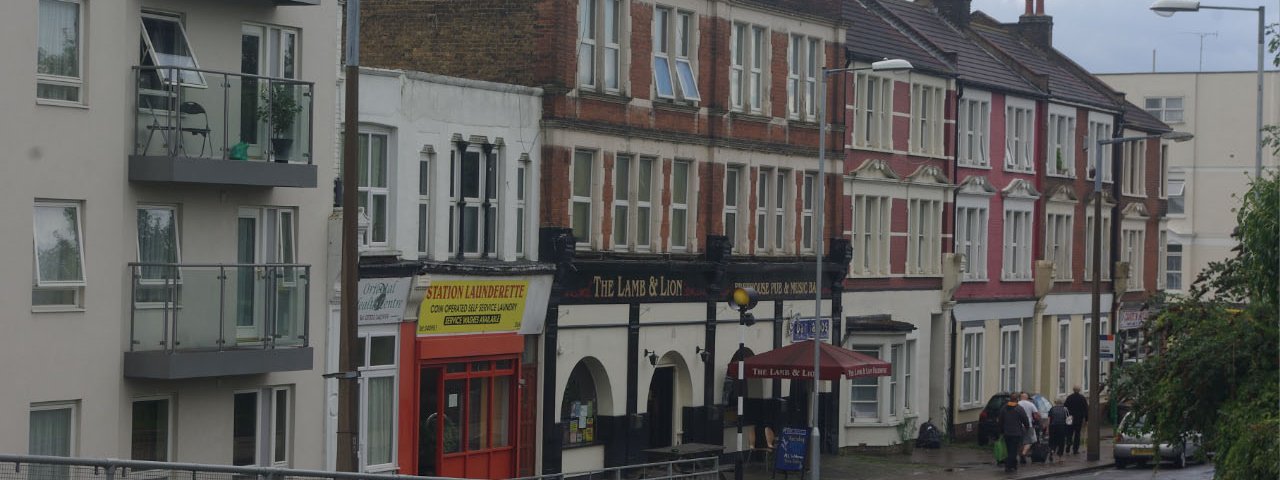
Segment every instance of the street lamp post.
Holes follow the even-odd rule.
[[[1089,409],[1087,431],[1087,461],[1097,461],[1100,457],[1100,384],[1100,317],[1101,273],[1102,261],[1101,257],[1102,221],[1102,163],[1104,146],[1150,139],[1159,139],[1183,142],[1194,138],[1192,134],[1184,132],[1168,132],[1163,134],[1105,139],[1099,138],[1094,146],[1094,177],[1093,208],[1094,222],[1092,272],[1092,319],[1090,331],[1086,331],[1090,352],[1088,362]]]
[[[870,70],[880,72],[891,72],[908,71],[914,68],[909,61],[901,59],[885,59],[874,63],[869,67],[829,69],[823,69],[819,81],[817,96],[819,127],[819,162],[814,195],[815,201],[814,243],[815,263],[815,303],[814,324],[813,377],[810,405],[811,480],[820,478],[820,444],[818,420],[818,394],[820,386],[820,330],[822,291],[822,281],[824,213],[824,197],[826,146],[826,76],[836,73]]]
[[[1201,5],[1198,0],[1156,0],[1149,9],[1162,16],[1169,16],[1179,12],[1194,12],[1204,9],[1215,10],[1256,11],[1258,15],[1257,46],[1257,82],[1256,100],[1255,177],[1260,179],[1262,174],[1263,144],[1263,110],[1265,31],[1265,6],[1261,5],[1256,8],[1216,6]]]

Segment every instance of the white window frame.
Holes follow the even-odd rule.
[[[758,167],[756,171],[754,184],[756,193],[754,209],[754,230],[755,234],[754,245],[754,253],[761,254],[769,252],[770,242],[771,207],[777,196],[774,180],[774,169],[770,167]]]
[[[527,259],[528,257],[530,235],[528,231],[530,223],[528,219],[528,198],[532,187],[531,178],[529,174],[532,170],[531,160],[527,156],[523,156],[517,161],[515,175],[515,188],[513,201],[515,212],[515,222],[514,229],[515,233],[514,248],[514,254],[517,259]]]
[[[132,398],[130,403],[131,413],[133,405],[139,402],[158,401],[163,401],[167,403],[165,424],[164,426],[166,434],[165,458],[153,461],[174,461],[174,451],[173,447],[176,435],[174,429],[175,409],[175,398],[171,395],[153,395]],[[130,431],[130,443],[132,447],[132,425]],[[133,458],[131,451],[130,458],[136,460],[146,460]],[[130,421],[132,422],[132,412]]]
[[[1122,261],[1129,263],[1129,276],[1126,287],[1126,291],[1139,291],[1143,290],[1145,239],[1145,222],[1123,221],[1122,226],[1122,245]]]
[[[1022,359],[1022,345],[1021,326],[1014,325],[1010,326],[1002,326],[1000,332],[1001,337],[1000,360],[999,370],[1000,374],[1000,391],[1009,392],[1022,390],[1020,363]]]
[[[775,171],[776,176],[774,180],[776,195],[771,206],[772,216],[772,236],[773,250],[778,253],[785,253],[792,250],[794,230],[794,188],[793,171],[779,168]]]
[[[1158,197],[1166,200],[1168,192],[1169,172],[1168,156],[1169,150],[1169,145],[1162,143],[1160,144],[1159,165],[1159,170]]]
[[[991,98],[990,93],[982,92],[966,92],[964,97],[959,102],[959,147],[957,155],[959,165],[974,168],[990,168],[989,144],[990,130]]]
[[[136,272],[138,289],[158,289],[162,291],[173,286],[182,285],[182,268],[152,267],[141,266]],[[174,234],[174,242],[173,246],[175,257],[173,263],[177,264],[181,263],[181,219],[179,215],[179,209],[177,205],[154,204],[139,204],[134,211],[139,212],[146,210],[168,210],[173,222]],[[135,249],[136,257],[140,263],[170,263],[168,262],[155,262],[143,259],[141,230],[141,225],[135,225]],[[136,296],[133,300],[135,306],[146,308],[163,307],[163,303],[151,301],[152,297],[146,294]],[[158,271],[167,273],[159,278],[148,278],[148,271]],[[140,302],[139,297],[149,300]]]
[[[183,87],[200,88],[207,88],[207,83],[203,73],[199,71],[199,64],[194,50],[185,29],[184,18],[179,14],[147,10],[142,12],[141,17],[174,23],[189,54],[190,64],[165,64],[159,61],[161,57],[156,50],[144,23],[140,17],[140,27],[145,49],[143,54],[149,56],[155,67],[166,67],[170,66],[179,68],[196,69],[170,73],[162,68],[156,69],[156,74],[161,81],[161,85],[179,85]],[[169,75],[178,75],[177,83]]]
[[[748,210],[744,204],[744,193],[743,184],[748,182],[744,182],[744,176],[748,170],[744,165],[736,164],[726,165],[724,181],[722,222],[724,234],[733,245],[733,253],[740,253],[748,251],[747,245],[743,245],[741,240],[745,239],[744,230],[743,213]]]
[[[758,114],[763,112],[767,103],[765,92],[768,87],[765,77],[769,69],[769,48],[770,42],[767,28],[746,22],[734,22],[731,30],[730,49],[730,107],[734,111]]]
[[[1111,228],[1112,222],[1111,205],[1103,204],[1102,237],[1101,245],[1102,249],[1101,273],[1103,281],[1111,279],[1110,269],[1111,247]],[[1085,245],[1085,280],[1093,280],[1092,274],[1094,249],[1094,231],[1095,225],[1093,213],[1094,208],[1092,203],[1086,206]]]
[[[911,88],[912,96],[911,101],[910,128],[910,152],[921,155],[932,156],[941,156],[945,154],[944,141],[944,131],[943,104],[946,97],[946,87],[923,83],[912,83]]]
[[[417,211],[417,251],[419,260],[428,258],[432,241],[430,233],[431,229],[431,196],[433,176],[432,168],[436,164],[434,151],[422,155],[418,162],[418,186],[416,199]]]
[[[899,393],[901,382],[902,350],[902,345],[897,344],[889,345],[890,353],[889,358],[892,374],[888,376],[888,397],[887,401],[889,417],[898,417],[900,412],[899,403],[901,399]]]
[[[984,405],[982,376],[984,341],[985,327],[967,327],[962,329],[961,369],[960,387],[961,391],[960,406],[964,408],[980,407]]]
[[[391,189],[392,179],[396,177],[390,170],[396,162],[393,157],[392,134],[386,130],[364,126],[360,128],[359,135],[365,144],[363,155],[367,159],[364,172],[359,172],[365,180],[358,185],[358,193],[366,206],[364,213],[369,219],[368,246],[385,247],[391,243],[391,234],[395,231],[391,204],[392,196]],[[381,180],[381,186],[377,186],[374,177],[376,159],[372,158],[374,137],[382,137],[384,141],[382,164],[382,172],[384,176]],[[378,197],[382,197],[385,211],[381,229],[379,229],[374,210],[374,200]]]
[[[694,12],[667,6],[655,5],[653,19],[653,61],[654,91],[656,98],[693,103],[701,101],[697,80],[696,59],[698,33],[697,16]],[[663,92],[659,78],[667,80],[672,88],[672,92]],[[658,65],[665,65],[666,73],[662,72]]]
[[[695,197],[691,186],[696,184],[696,170],[694,161],[685,159],[676,159],[672,162],[671,189],[671,199],[668,214],[670,219],[669,224],[669,250],[673,252],[692,251],[690,231],[691,219],[693,212],[691,198]],[[684,233],[683,238],[678,234],[676,227],[677,223],[676,213],[684,213],[684,222],[681,226]],[[682,168],[686,171],[684,185],[676,185],[676,170]],[[682,191],[684,195],[684,202],[679,202],[676,195],[676,191]]]
[[[1004,206],[1004,222],[1002,228],[1003,233],[1002,280],[1007,281],[1030,281],[1033,276],[1031,270],[1033,219],[1033,204],[1006,199]]]
[[[1181,291],[1185,289],[1184,280],[1182,269],[1185,258],[1185,245],[1179,242],[1170,242],[1166,244],[1165,258],[1162,262],[1165,266],[1164,274],[1166,277],[1164,289],[1174,291]],[[1179,267],[1176,271],[1168,268],[1170,261],[1176,257]],[[1177,246],[1176,252],[1172,247]],[[1176,282],[1172,280],[1176,278]]]
[[[28,421],[29,422],[31,412],[57,410],[70,410],[70,417],[68,437],[69,443],[69,456],[72,457],[78,456],[79,424],[79,401],[60,401],[58,402],[40,402],[30,404],[28,412]],[[30,454],[30,444],[28,444],[28,451]],[[30,429],[30,424],[28,423],[28,432]]]
[[[902,358],[903,362],[901,370],[903,390],[902,399],[904,416],[908,416],[915,413],[914,404],[914,397],[915,391],[913,383],[914,379],[914,367],[916,362],[915,355],[917,342],[914,340],[907,340],[904,345]]]
[[[42,5],[46,2],[62,3],[75,5],[77,10],[75,39],[76,49],[76,76],[69,76],[40,73],[38,61],[36,70],[37,92],[37,102],[43,104],[82,105],[86,104],[84,83],[85,79],[84,63],[85,24],[86,22],[84,4],[82,0],[38,0]],[[71,88],[76,92],[76,100],[69,100],[41,97],[38,90],[40,85]],[[38,36],[40,28],[39,20],[37,20]],[[38,48],[39,41],[37,41],[37,60],[39,56]]]
[[[502,258],[501,241],[498,234],[505,226],[501,215],[504,196],[500,194],[503,187],[504,149],[500,144],[492,146],[487,155],[482,144],[470,142],[464,151],[457,150],[457,144],[451,147],[451,162],[449,179],[450,193],[449,242],[451,246],[449,252],[452,258],[457,258],[457,252],[461,250],[463,258]],[[463,197],[463,163],[465,154],[474,153],[480,163],[477,167],[476,197]],[[463,236],[458,233],[463,230],[466,210],[473,210],[476,214],[475,251],[468,251],[468,245],[463,245]],[[491,180],[488,168],[490,160],[493,166]],[[458,204],[460,197],[462,205],[460,209]]]
[[[264,415],[264,409],[270,408],[265,406],[263,398],[264,392],[268,392],[269,396],[269,389],[242,389],[232,391],[232,407],[230,410],[232,417],[232,440],[235,441],[234,430],[235,402],[235,396],[243,394],[253,394],[255,399],[254,414],[255,414],[254,429],[254,442],[253,446],[254,458],[252,463],[246,464],[235,464],[235,452],[232,448],[231,455],[231,461],[227,463],[234,465],[253,466],[259,466],[262,462],[262,450],[264,419],[269,415]],[[274,401],[274,396],[269,397]]]
[[[40,291],[69,291],[74,292],[73,302],[69,304],[35,304],[33,299],[33,311],[79,309],[83,307],[84,291],[87,284],[87,274],[86,270],[83,211],[83,203],[78,201],[52,200],[35,200],[33,207],[33,292]],[[41,208],[72,208],[75,212],[76,239],[78,255],[77,259],[80,275],[79,280],[46,280],[42,278],[40,271],[40,252],[39,248],[40,232],[35,220],[36,210]]]
[[[1090,388],[1089,381],[1090,361],[1091,345],[1090,341],[1099,338],[1095,335],[1101,334],[1101,330],[1094,332],[1092,328],[1093,322],[1092,318],[1086,317],[1083,325],[1084,329],[1082,337],[1085,341],[1081,342],[1082,351],[1083,355],[1081,371],[1082,375],[1080,384],[1082,393],[1088,393]]]
[[[629,154],[616,154],[613,172],[613,197],[612,204],[613,234],[611,242],[614,250],[645,252],[650,251],[652,242],[654,221],[653,213],[654,183],[654,165],[658,162],[654,157]],[[641,199],[640,180],[644,170],[641,165],[648,162],[649,191],[648,200]],[[643,224],[646,235],[642,239],[640,234],[642,223],[640,219],[640,211],[645,211],[647,219]],[[620,178],[624,173],[620,166],[625,158],[627,164],[625,178]],[[619,224],[619,211],[625,212],[625,224]],[[625,181],[626,185],[621,185]]]
[[[1069,356],[1070,338],[1070,318],[1058,320],[1058,358],[1057,365],[1058,369],[1057,386],[1057,396],[1062,397],[1068,394],[1070,384],[1069,379],[1069,364],[1068,360]]]
[[[1179,124],[1185,122],[1185,100],[1183,96],[1157,96],[1153,97],[1145,97],[1144,102],[1144,109],[1158,119],[1167,124]],[[1176,100],[1179,106],[1175,107],[1169,106],[1171,100]]]
[[[626,80],[622,66],[624,62],[624,47],[630,44],[622,39],[629,38],[625,21],[630,18],[625,0],[578,0],[578,43],[577,60],[579,65],[576,75],[578,88],[582,90],[613,94],[621,94]],[[615,81],[611,84],[607,81],[611,72]],[[591,78],[583,78],[588,72]]]
[[[361,406],[360,419],[360,451],[361,471],[369,473],[392,472],[398,468],[398,448],[395,440],[398,436],[398,412],[399,385],[397,372],[400,353],[399,334],[390,326],[370,326],[361,328],[358,340],[365,346],[362,350],[364,355],[359,361],[360,381],[359,401]],[[391,410],[391,427],[390,462],[369,465],[369,417],[368,412],[370,384],[365,380],[373,378],[391,378],[393,406]],[[392,363],[384,365],[371,365],[372,337],[392,337],[393,349]]]
[[[1028,173],[1034,173],[1035,131],[1035,103],[1028,100],[1006,97],[1007,101],[1006,105],[1005,120],[1006,125],[1005,136],[1006,155],[1005,160],[1005,171]]]
[[[907,256],[905,260],[905,272],[909,275],[933,276],[941,273],[940,261],[942,236],[941,229],[942,201],[919,198],[910,198],[908,202],[908,209]]]
[[[824,48],[821,39],[793,33],[788,36],[787,65],[787,118],[794,120],[809,121],[817,121],[816,109],[817,95],[816,88],[818,72],[822,67]]]
[[[853,208],[852,225],[854,258],[850,268],[850,276],[867,277],[884,277],[890,275],[892,208],[893,196],[865,194],[863,195],[854,195],[851,203]]]
[[[1187,182],[1182,172],[1172,172],[1167,180],[1168,188],[1166,193],[1167,203],[1167,216],[1172,217],[1182,217],[1186,215],[1186,192]],[[1178,211],[1174,211],[1173,205],[1179,205]]]
[[[1167,278],[1167,266],[1168,244],[1167,231],[1162,221],[1158,230],[1157,239],[1157,257],[1156,264],[1157,268],[1156,277],[1156,290],[1165,290]]]
[[[1140,140],[1122,144],[1122,195],[1146,197],[1145,177],[1146,155],[1146,140]]]
[[[1045,161],[1045,171],[1047,175],[1068,178],[1075,178],[1075,141],[1076,119],[1074,109],[1051,104],[1048,118],[1047,141],[1047,153]]]
[[[1044,228],[1044,247],[1043,258],[1052,261],[1055,266],[1053,276],[1054,280],[1068,282],[1072,280],[1072,268],[1073,224],[1074,216],[1070,207],[1061,207],[1055,208],[1051,206],[1047,209]]]
[[[961,198],[957,204],[956,215],[955,242],[954,251],[965,255],[963,277],[965,281],[986,281],[988,277],[987,257],[988,253],[989,211],[989,199],[985,197],[978,197],[972,200]],[[972,251],[976,255],[967,255],[967,251]]]
[[[893,151],[893,98],[894,80],[888,77],[864,73],[855,73],[856,98],[854,112],[854,146],[866,149]]]
[[[236,390],[232,392],[232,399],[239,394],[255,394],[256,403],[255,407],[254,462],[251,466],[289,467],[293,456],[293,432],[294,422],[293,413],[295,409],[293,389],[293,385],[279,385],[250,389]],[[282,416],[285,420],[285,438],[279,438],[276,434],[276,420]],[[286,396],[286,407],[288,411],[282,413],[277,410],[277,396],[280,392]],[[277,444],[283,441],[285,445],[283,451],[284,459],[276,457]],[[264,442],[266,446],[267,460],[262,458]],[[234,415],[234,406],[230,412]]]
[[[883,392],[880,377],[868,377],[850,380],[850,387],[849,407],[850,423],[877,423],[882,421],[881,417],[884,411],[882,407],[884,400],[880,397]],[[883,345],[852,345],[847,349],[879,359],[884,358]],[[855,404],[874,404],[876,414],[869,417],[865,416],[859,417],[856,413]],[[872,397],[875,402],[855,400],[856,396],[853,392],[860,389],[873,389],[875,393]]]
[[[1096,172],[1092,172],[1097,161],[1095,157],[1099,154],[1095,150],[1099,139],[1110,139],[1113,134],[1113,118],[1109,115],[1090,111],[1088,122],[1088,130],[1086,135],[1088,152],[1088,172],[1087,179],[1092,180]],[[1112,182],[1112,147],[1108,145],[1103,145],[1101,153],[1102,182],[1107,183]]]
[[[802,252],[812,252],[814,245],[814,214],[816,190],[816,173],[807,171],[803,173],[801,181],[801,212],[800,216],[801,224],[801,233],[800,246],[799,250]]]
[[[570,168],[570,182],[569,223],[572,228],[577,220],[585,221],[583,231],[579,233],[575,227],[574,231],[575,241],[578,248],[590,249],[594,243],[595,236],[594,227],[596,186],[596,166],[598,162],[599,150],[575,149]],[[577,175],[579,162],[587,162],[587,170],[590,180],[585,187],[586,196],[582,195],[583,190],[578,187],[584,187],[578,183]],[[574,212],[576,207],[585,206],[587,214],[584,219],[575,218]]]

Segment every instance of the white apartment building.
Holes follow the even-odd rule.
[[[325,228],[331,202],[337,2],[314,0],[199,1],[193,0],[26,0],[5,3],[0,19],[0,109],[0,142],[11,153],[0,166],[1,217],[11,226],[0,232],[0,242],[13,248],[0,257],[0,302],[7,307],[0,338],[0,452],[207,463],[322,468],[324,312]]]
[[[1167,238],[1163,243],[1167,260],[1160,280],[1168,291],[1186,291],[1197,275],[1211,262],[1226,259],[1237,242],[1230,236],[1236,225],[1233,210],[1241,205],[1238,196],[1244,194],[1255,171],[1256,71],[1232,72],[1140,73],[1097,75],[1103,80],[1176,130],[1196,134],[1192,141],[1167,144],[1168,174],[1166,191],[1162,195],[1168,197]],[[1264,74],[1263,125],[1280,125],[1280,72],[1271,71]],[[1280,158],[1264,149],[1263,168],[1273,169],[1280,165]]]

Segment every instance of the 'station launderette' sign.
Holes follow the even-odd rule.
[[[528,290],[528,280],[479,280],[475,281],[433,281],[426,289],[419,311],[417,333],[421,335],[428,334],[496,332],[519,331],[523,317]]]

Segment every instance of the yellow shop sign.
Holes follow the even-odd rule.
[[[470,280],[464,281],[434,281],[427,287],[419,310],[417,331],[418,335],[437,334],[519,331],[524,314],[526,298],[528,294],[528,280]]]

